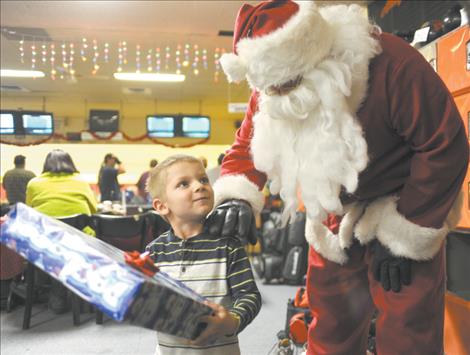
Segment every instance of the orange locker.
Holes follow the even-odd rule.
[[[463,26],[437,40],[437,72],[449,89],[455,100],[463,119],[467,134],[469,138],[470,102],[470,60],[469,56],[470,46],[470,26]],[[469,168],[462,188],[464,195],[464,204],[462,209],[461,218],[456,229],[464,230],[470,233],[470,202],[469,198],[470,192],[470,170]]]
[[[468,277],[461,277],[468,266],[468,259],[466,250],[470,251],[470,199],[470,169],[468,169],[463,186],[464,202],[461,213],[461,217],[454,235],[449,236],[447,242],[447,256],[448,290],[445,301],[445,313],[444,336],[445,354],[452,355],[470,354],[470,303],[468,295],[469,289]],[[437,71],[451,92],[463,119],[467,135],[470,141],[469,129],[470,113],[470,30],[469,26],[463,26],[437,40]]]

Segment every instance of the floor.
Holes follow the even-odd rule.
[[[72,323],[72,314],[55,315],[47,310],[47,305],[39,304],[33,308],[33,314],[30,330],[22,331],[23,306],[16,307],[11,313],[1,312],[0,317],[0,355],[20,355],[24,354],[51,355],[55,354],[66,355],[109,354],[137,354],[141,355],[154,354],[155,336],[153,331],[123,323],[119,323],[107,318],[102,326],[94,323],[94,314],[85,313],[81,315],[81,325],[75,328]],[[276,333],[284,327],[285,320],[287,300],[294,297],[297,286],[275,285],[267,285],[257,282],[263,299],[263,306],[257,318],[239,335],[241,353],[248,355],[267,355],[276,343]]]

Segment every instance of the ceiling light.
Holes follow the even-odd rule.
[[[0,72],[0,76],[3,77],[7,77],[28,78],[40,78],[45,76],[44,72],[40,71],[28,70],[19,70],[5,69],[1,69]]]
[[[172,74],[150,73],[146,73],[124,72],[118,72],[113,74],[115,79],[119,80],[136,81],[143,81],[166,82],[181,82],[185,80],[185,75],[179,74]]]

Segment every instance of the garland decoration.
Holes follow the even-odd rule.
[[[183,144],[175,143],[171,143],[156,139],[145,134],[136,137],[132,137],[123,132],[118,131],[114,132],[109,132],[110,134],[105,137],[98,135],[94,132],[87,130],[79,132],[82,133],[86,132],[90,134],[94,139],[102,141],[109,141],[119,133],[121,133],[123,137],[126,141],[134,142],[138,142],[147,139],[155,144],[162,145],[167,147],[176,148],[186,148],[194,146],[205,143],[210,139],[206,138],[194,142],[190,142]],[[26,142],[25,143],[21,142],[5,140],[3,136],[0,135],[0,144],[13,145],[21,147],[38,145],[46,143],[52,139],[56,140],[69,141],[73,141],[64,135],[59,133],[54,133],[46,137],[38,140]]]

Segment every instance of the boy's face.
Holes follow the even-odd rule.
[[[201,222],[213,208],[214,200],[212,187],[210,186],[208,178],[202,164],[197,162],[179,162],[170,166],[166,172],[166,180],[165,195],[160,199],[153,200],[153,206],[159,213],[167,218],[170,222],[174,221],[193,222]]]

